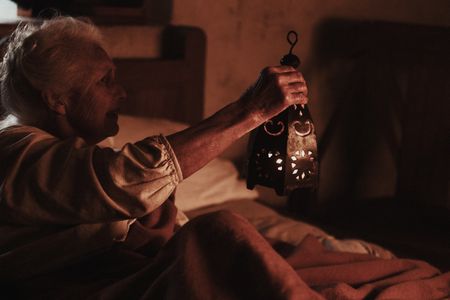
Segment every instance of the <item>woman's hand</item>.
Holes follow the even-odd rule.
[[[277,66],[273,67],[268,67],[262,70],[258,79],[255,84],[250,87],[242,96],[238,102],[245,107],[254,119],[259,123],[261,123],[275,116],[284,110],[289,106],[295,104],[305,104],[309,101],[307,97],[308,91],[307,86],[302,74],[292,67],[288,66]]]
[[[212,159],[218,156],[222,151],[239,138],[265,121],[281,112],[289,106],[295,104],[307,104],[307,88],[303,75],[290,66],[279,66],[277,67],[268,67],[263,70],[255,84],[248,89],[239,100],[231,103],[200,123],[178,133],[168,136],[169,141],[178,159],[184,178],[188,177]]]

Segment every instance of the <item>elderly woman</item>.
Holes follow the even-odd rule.
[[[1,297],[27,299],[313,299],[361,299],[365,297],[389,299],[442,298],[450,294],[450,273],[444,274],[425,263],[407,260],[379,260],[368,255],[327,252],[312,238],[306,238],[298,248],[282,252],[289,255],[284,259],[242,217],[226,212],[218,212],[197,218],[182,226],[182,216],[177,212],[172,195],[178,183],[202,167],[238,138],[291,105],[307,103],[307,87],[301,74],[292,68],[279,66],[264,69],[256,82],[240,98],[197,125],[170,136],[153,136],[117,150],[97,147],[96,143],[118,132],[117,120],[120,103],[126,99],[126,92],[116,83],[114,65],[102,46],[100,34],[93,25],[68,17],[63,17],[44,22],[19,26],[12,36],[1,66],[1,102],[7,114],[0,132],[0,274],[2,289]]]
[[[155,257],[177,229],[180,222],[171,196],[179,182],[192,174],[218,155],[234,141],[290,105],[307,102],[307,87],[301,74],[291,67],[279,66],[264,69],[256,83],[237,100],[197,125],[170,136],[154,136],[124,147],[119,151],[97,147],[96,143],[118,132],[118,113],[121,102],[126,100],[126,93],[116,81],[114,64],[104,49],[98,29],[91,24],[69,17],[63,17],[19,27],[12,35],[1,66],[1,101],[8,115],[0,133],[0,265],[2,282],[24,297],[66,298],[75,295],[80,298],[95,295],[130,299],[144,295],[160,298],[203,298],[199,291],[219,296],[230,287],[229,294],[241,297],[247,293],[233,285],[227,277],[234,273],[230,268],[219,285],[210,283],[199,289],[197,279],[209,280],[202,261],[195,262],[200,252],[188,249],[189,235],[196,235],[196,229],[220,224],[215,234],[224,236],[211,247],[211,253],[230,246],[228,255],[234,256],[230,232],[237,231],[243,240],[248,235],[257,235],[249,225],[237,216],[224,212],[204,217],[184,227],[165,252]],[[269,289],[276,295],[289,294],[284,286],[293,283],[281,279]],[[258,235],[251,248],[256,252],[272,251]],[[259,254],[261,261],[250,263],[264,270],[272,268],[268,259]],[[291,275],[295,274],[281,258],[279,267]],[[195,278],[173,272],[171,268],[183,272],[194,272]],[[229,268],[216,259],[217,270]],[[186,253],[191,253],[192,261],[184,260]],[[14,126],[5,125],[14,118]],[[204,234],[203,238],[212,239],[211,234]]]

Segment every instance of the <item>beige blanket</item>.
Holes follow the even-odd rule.
[[[295,247],[284,242],[268,241],[260,235],[248,221],[233,213],[221,211],[196,218],[180,229],[172,237],[176,208],[168,201],[150,216],[135,223],[126,242],[100,255],[95,255],[73,266],[16,284],[15,296],[36,299],[194,299],[441,299],[450,295],[450,273],[443,274],[425,262],[399,259],[382,259],[369,255],[328,251],[313,236],[307,236],[299,246]]]

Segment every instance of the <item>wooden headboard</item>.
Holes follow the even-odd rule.
[[[158,56],[116,57],[112,54],[114,62],[117,67],[117,79],[124,87],[128,95],[128,101],[122,105],[122,113],[139,116],[168,118],[174,120],[191,124],[195,123],[201,120],[203,116],[204,100],[204,86],[205,52],[206,39],[204,33],[198,28],[178,26],[155,27],[153,31],[150,26],[144,26],[147,30],[141,30],[138,39],[148,43],[160,43],[154,48],[158,48]],[[129,43],[129,37],[126,31],[133,28],[119,28],[122,34],[115,35],[116,26],[107,27],[101,27],[101,29],[108,32],[109,43],[125,44]],[[8,36],[15,28],[17,24],[0,24],[0,39]],[[129,44],[130,49],[136,45]]]
[[[127,90],[129,100],[123,107],[123,113],[140,116],[155,117],[163,117],[192,124],[201,120],[203,116],[204,100],[205,42],[205,36],[201,30],[190,27],[169,26],[165,28],[161,37],[161,58],[120,58],[114,59],[117,69],[118,80]]]
[[[448,186],[449,170],[449,146],[450,78],[448,74],[450,67],[450,28],[419,25],[334,19],[323,23],[317,30],[314,51],[315,56],[314,71],[321,75],[321,97],[316,97],[314,102],[327,116],[323,118],[319,146],[319,155],[322,165],[320,187],[324,201],[334,202],[340,207],[346,201],[351,207],[364,198],[388,198],[405,208],[417,205],[420,210],[427,208],[450,212],[450,202]]]

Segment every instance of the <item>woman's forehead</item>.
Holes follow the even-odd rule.
[[[95,45],[89,48],[87,52],[86,50],[82,56],[82,61],[89,70],[96,72],[101,72],[106,71],[112,69],[116,69],[110,57],[104,49],[101,46]]]
[[[108,63],[112,65],[112,61],[110,57],[104,48],[99,45],[95,44],[94,44],[90,50],[90,57],[95,60],[97,60],[102,63],[108,64]]]

